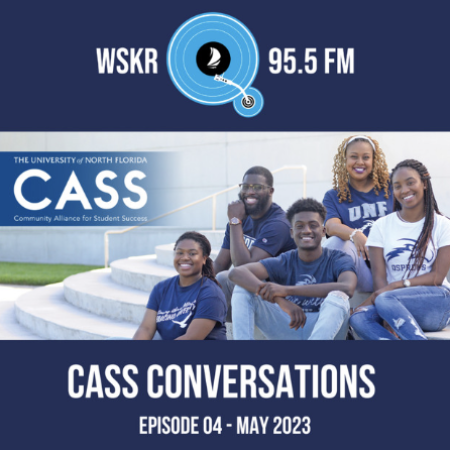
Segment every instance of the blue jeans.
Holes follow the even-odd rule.
[[[319,312],[305,313],[307,318],[305,326],[296,330],[289,328],[290,316],[277,305],[265,301],[260,297],[236,285],[232,298],[233,332],[234,340],[253,340],[255,324],[268,339],[277,340],[344,340],[348,329],[349,309],[348,295],[339,291],[332,291],[326,298],[322,304]]]
[[[336,236],[332,236],[321,245],[330,249],[339,250],[345,253],[351,257],[356,269],[357,281],[356,292],[373,292],[373,284],[371,271],[368,267],[363,258],[364,257],[358,256],[354,243],[349,240],[345,241]]]
[[[386,292],[378,296],[375,301],[375,305],[362,308],[351,317],[350,323],[360,338],[367,340],[398,340],[395,336],[383,327],[382,320],[386,321],[402,340],[427,340],[422,330],[429,331],[441,331],[450,321],[450,291],[444,286],[415,286]]]

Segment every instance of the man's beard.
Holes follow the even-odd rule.
[[[256,204],[254,205],[247,205],[242,194],[240,192],[239,194],[239,198],[244,204],[246,215],[249,216],[255,215],[257,216],[262,213],[266,209],[270,199],[268,195],[258,195],[258,200]]]

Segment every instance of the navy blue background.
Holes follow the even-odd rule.
[[[3,357],[0,390],[2,401],[0,416],[2,427],[2,442],[15,443],[10,448],[22,448],[31,443],[41,444],[50,449],[65,448],[69,449],[106,447],[117,448],[152,448],[156,445],[191,448],[195,445],[213,445],[217,449],[227,448],[231,445],[268,447],[292,444],[321,448],[357,448],[361,446],[368,449],[391,448],[432,448],[448,442],[447,415],[440,405],[445,405],[448,376],[448,364],[435,356],[447,354],[448,343],[443,342],[425,343],[327,342],[196,342],[109,342],[50,342],[8,343],[9,352]],[[282,399],[167,399],[151,399],[147,394],[147,367],[154,363],[166,367],[170,363],[183,364],[270,364],[277,367],[281,364],[335,364],[373,364],[377,373],[369,376],[377,388],[373,399],[311,398],[311,389],[307,389],[307,398]],[[81,364],[87,371],[90,364],[99,364],[102,370],[109,364],[123,365],[133,363],[139,368],[139,376],[133,376],[139,387],[139,393],[135,399],[97,399],[73,399],[68,396],[67,373],[71,364]],[[222,435],[139,435],[139,420],[140,416],[222,416]],[[236,427],[226,428],[226,421],[235,421],[235,416],[266,416],[305,416],[311,417],[311,433],[307,435],[236,435]]]
[[[142,0],[118,1],[27,1],[0,6],[0,131],[283,131],[349,130],[396,131],[449,131],[449,46],[448,8],[441,2],[372,2],[348,1],[296,2],[281,0],[267,5],[257,1],[215,3],[210,1],[157,3]],[[43,444],[47,449],[113,447],[147,448],[157,445],[188,447],[210,445],[216,448],[296,444],[322,447],[413,448],[447,444],[447,416],[440,405],[446,405],[449,367],[447,342],[412,343],[346,342],[290,342],[164,343],[1,342],[0,400],[1,445],[7,448],[21,448]],[[374,399],[303,399],[241,400],[229,399],[151,400],[145,396],[145,370],[152,363],[168,363],[327,364],[373,363],[377,372],[374,379],[377,390]],[[216,10],[236,17],[250,29],[259,44],[261,63],[254,85],[264,95],[265,107],[259,116],[246,120],[235,113],[231,104],[215,107],[199,105],[182,96],[171,82],[165,66],[166,48],[175,30],[191,16]],[[307,436],[237,436],[225,428],[222,436],[138,436],[138,416],[155,415],[222,415],[227,421],[238,415],[310,415],[313,433]],[[76,364],[136,364],[140,370],[140,394],[135,400],[72,400],[67,393],[67,367]],[[317,55],[327,47],[355,47],[355,75],[325,75],[322,63],[315,75],[271,75],[267,56],[271,47],[295,47],[302,55],[305,47],[317,47]],[[96,47],[157,47],[159,68],[158,75],[99,75],[97,71]]]
[[[29,0],[2,6],[0,34],[1,73],[0,130],[95,131],[214,131],[269,130],[306,131],[356,130],[391,131],[450,131],[448,116],[450,60],[449,56],[450,29],[448,25],[448,6],[442,1],[416,2],[395,2],[383,0],[374,3],[347,1],[296,2],[281,0],[266,6],[258,1],[212,3],[208,1],[156,3],[143,0],[131,0],[126,3],[116,0],[62,2],[55,0],[36,2]],[[226,13],[242,21],[254,35],[260,50],[260,69],[253,86],[261,91],[265,100],[264,109],[257,117],[245,120],[234,112],[232,104],[212,107],[196,104],[179,93],[169,78],[166,67],[167,46],[176,29],[194,15],[210,11]],[[98,75],[96,48],[121,48],[151,47],[158,50],[159,74]],[[316,74],[273,75],[269,71],[268,53],[272,47],[297,49],[297,56],[304,56],[304,48],[317,48],[318,69]],[[355,48],[355,75],[324,74],[323,56],[327,48]]]

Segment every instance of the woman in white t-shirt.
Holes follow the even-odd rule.
[[[394,197],[394,212],[376,221],[372,228],[367,243],[369,250],[375,292],[359,307],[351,318],[350,323],[358,335],[364,339],[397,339],[396,335],[404,340],[422,340],[427,338],[422,331],[440,331],[450,322],[450,283],[445,278],[450,268],[450,220],[440,213],[434,196],[429,173],[423,163],[410,159],[401,162],[394,168],[391,175]],[[395,334],[383,327],[383,319],[389,324]]]

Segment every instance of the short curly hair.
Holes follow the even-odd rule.
[[[298,200],[287,209],[286,216],[287,220],[291,223],[293,218],[297,213],[304,212],[314,212],[319,214],[324,223],[325,222],[326,214],[326,209],[324,205],[316,200],[312,198],[302,199]]]

